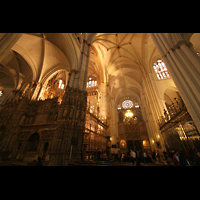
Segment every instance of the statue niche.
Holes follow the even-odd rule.
[[[39,134],[37,133],[35,133],[31,135],[28,140],[27,145],[26,151],[37,151],[37,149],[39,141]]]

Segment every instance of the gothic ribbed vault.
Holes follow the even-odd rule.
[[[110,88],[111,94],[115,101],[116,102],[122,97],[130,96],[140,102],[141,101],[142,85],[142,79],[151,69],[153,61],[156,58],[160,56],[148,33],[98,33],[94,34],[87,35],[89,43],[90,41],[94,47],[98,53],[101,61],[103,71],[105,75],[104,82],[107,82]]]

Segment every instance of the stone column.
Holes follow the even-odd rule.
[[[87,79],[90,48],[90,47],[85,40],[84,40],[81,52],[81,56],[79,62],[79,70],[72,69],[69,75],[68,84],[65,90],[61,104],[62,112],[59,113],[59,118],[60,128],[62,131],[59,130],[55,135],[55,139],[53,143],[53,149],[50,155],[50,165],[66,165],[70,162],[81,162],[82,144],[83,137],[85,126],[85,121],[87,101],[86,83]],[[69,160],[71,154],[71,161]]]
[[[161,57],[164,61],[173,80],[176,85],[187,108],[199,132],[200,132],[200,74],[200,60],[192,48],[192,44],[184,39],[181,34],[151,33],[151,36],[158,50],[161,55]]]
[[[74,69],[73,68],[69,74],[68,83],[67,87],[71,88],[75,88],[73,87],[78,83],[74,83],[78,81],[78,79],[75,80],[75,77],[78,75],[75,75],[79,73],[80,72]]]
[[[146,75],[143,79],[143,87],[149,101],[151,107],[154,113],[156,118],[158,119],[163,115],[163,111],[162,106],[163,106],[159,100],[158,90],[156,91],[157,88],[155,86],[152,79],[152,75],[150,74]]]
[[[32,93],[33,93],[31,97],[31,100],[34,100],[32,101],[37,100],[37,98],[39,95],[39,93],[41,88],[41,84],[40,83],[36,83],[36,81],[33,86],[33,90]]]
[[[99,99],[100,103],[100,112],[101,116],[105,119],[106,118],[107,120],[107,109],[108,99],[107,88],[107,84],[105,83],[100,83],[98,89],[99,89],[100,97],[100,101]]]
[[[88,71],[89,61],[90,49],[90,45],[86,43],[88,42],[84,40],[83,42],[83,46],[81,60],[80,73],[79,84],[78,86],[80,90],[85,91],[86,91],[86,86]]]
[[[75,70],[74,72],[76,73],[72,73],[71,78],[70,76],[69,87],[70,87],[78,89],[82,91],[86,91],[86,86],[88,70],[89,58],[90,51],[90,47],[89,43],[88,45],[86,40],[84,40],[81,52],[81,57],[80,61],[79,70],[77,71]]]
[[[117,107],[115,104],[115,102],[113,98],[111,96],[109,102],[110,103],[109,108],[110,106],[110,114],[109,125],[109,129],[110,135],[108,135],[112,137],[111,145],[112,144],[116,144],[116,140],[118,137],[118,122],[117,124],[118,119],[116,118],[118,118]]]
[[[42,98],[44,94],[46,87],[44,84],[41,84],[40,90],[37,100],[41,100],[39,99]]]
[[[166,148],[165,147],[164,144],[164,140],[159,129],[158,120],[163,114],[163,110],[161,102],[159,99],[159,95],[157,90],[156,92],[156,88],[152,80],[151,74],[147,74],[143,79],[143,84],[144,92],[142,100],[142,103],[143,107],[145,107],[146,118],[145,120],[148,132],[151,148],[153,150],[158,150],[160,149],[156,149],[156,145],[155,142],[158,141],[161,143],[161,151]],[[143,109],[142,107],[143,112],[144,114],[144,108]]]

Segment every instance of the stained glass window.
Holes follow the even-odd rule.
[[[97,85],[97,81],[96,81],[92,78],[90,78],[92,77],[88,78],[88,81],[86,86],[87,88],[90,87],[96,87]]]
[[[122,106],[124,109],[128,109],[133,107],[133,102],[130,100],[125,100],[122,102]]]
[[[61,89],[64,89],[64,84],[62,84],[61,87]]]
[[[60,78],[58,88],[63,89],[64,89],[64,84],[63,84],[61,79]]]
[[[89,87],[91,87],[91,81],[89,81]]]
[[[153,67],[155,72],[156,72],[158,80],[160,80],[170,78],[169,74],[167,70],[166,66],[163,61],[159,59],[160,60],[155,61]]]
[[[62,84],[62,80],[59,80],[59,88],[61,88]]]
[[[58,88],[63,89],[64,89],[64,84],[63,84],[61,79],[60,78]]]
[[[139,106],[138,102],[135,102],[135,108],[139,108]]]

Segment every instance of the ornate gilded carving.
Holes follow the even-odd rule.
[[[0,159],[7,151],[8,156],[4,156],[4,160],[8,158],[23,160],[32,160],[36,158],[33,155],[38,155],[45,159],[44,156],[44,145],[48,140],[49,146],[48,145],[49,150],[45,148],[45,156],[48,156],[51,165],[63,164],[68,158],[70,151],[70,146],[71,136],[75,137],[77,141],[76,153],[73,157],[76,159],[76,155],[79,155],[77,159],[80,159],[82,140],[85,122],[85,114],[87,102],[87,93],[73,88],[66,88],[66,90],[60,105],[57,102],[58,98],[49,99],[36,101],[30,100],[38,84],[34,83],[30,83],[25,89],[22,96],[19,100],[18,104],[11,102],[6,104],[2,109],[2,114],[0,117],[0,125],[3,127],[1,131],[5,131],[2,142],[0,142]],[[39,133],[39,139],[37,147],[37,153],[28,153],[26,151],[30,134]],[[12,148],[8,148],[10,139],[14,133],[9,130],[18,130],[18,134],[14,138],[12,142],[13,146]],[[58,156],[62,153],[67,154],[62,158]]]

